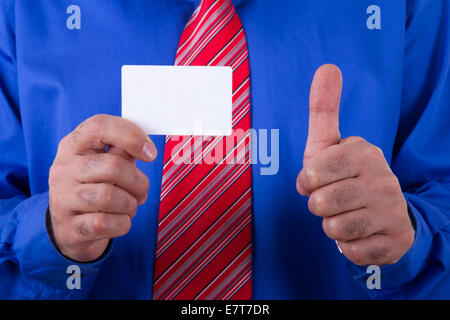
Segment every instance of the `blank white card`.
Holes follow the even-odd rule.
[[[232,126],[232,69],[228,67],[180,66],[135,66],[127,65],[122,67],[122,117],[132,121],[145,130],[148,135],[230,135]]]

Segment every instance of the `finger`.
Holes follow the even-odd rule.
[[[121,236],[127,234],[131,227],[131,219],[128,215],[97,212],[98,213],[90,213],[74,216],[72,222],[73,228],[77,241],[80,242],[97,241],[103,239],[109,239]]]
[[[114,154],[119,156],[129,161],[135,163],[137,159],[124,150],[114,146],[110,146],[107,151],[107,153]]]
[[[327,64],[320,67],[316,72],[311,86],[310,99],[309,128],[307,142],[304,154],[304,163],[306,162],[317,153],[335,144],[339,143],[340,139],[339,124],[339,106],[342,87],[342,76],[338,66]]]
[[[126,214],[134,218],[138,204],[137,200],[130,194],[124,190],[114,185],[103,183],[98,183],[94,184],[80,184],[76,186],[73,195],[73,199],[68,199],[69,202],[68,207],[72,209],[72,211],[85,213],[88,212],[101,212]]]
[[[81,183],[107,183],[115,185],[131,194],[140,203],[144,200],[147,194],[149,186],[149,181],[145,174],[141,171],[131,162],[115,154],[103,153],[98,154],[93,154],[82,156],[78,158],[79,163],[78,166],[79,170],[78,181]]]
[[[348,178],[357,177],[360,173],[363,162],[362,159],[365,155],[370,147],[370,145],[361,138],[360,142],[346,143],[334,145],[323,151],[317,154],[309,161],[306,164],[300,173],[297,180],[303,189],[308,194],[321,187]]]
[[[308,202],[308,206],[311,212],[317,216],[326,217],[333,216],[345,212],[362,208],[366,206],[368,201],[368,196],[364,191],[361,179],[357,178],[350,178],[330,184],[315,190],[310,196]]]
[[[104,152],[106,147],[109,145],[122,149],[134,157],[143,161],[153,161],[157,155],[157,151],[152,141],[140,127],[126,119],[109,115],[96,115],[83,122],[69,136],[70,146],[75,154],[81,154],[92,153],[93,151],[100,152]],[[64,147],[67,147],[65,143]]]
[[[400,252],[402,247],[397,245],[389,236],[382,234],[375,234],[365,238],[361,238],[356,240],[346,241],[338,241],[337,243],[343,254],[354,263],[358,265],[369,265],[376,264],[374,265],[392,264],[397,262],[399,256],[401,256],[405,253]]]
[[[325,217],[322,222],[322,226],[325,233],[330,239],[341,241],[349,241],[367,237],[371,235],[382,231],[384,226],[381,226],[380,221],[371,216],[368,210],[364,208],[329,217]]]
[[[299,193],[304,196],[309,196],[310,194],[311,193],[307,191],[301,186],[303,185],[299,182],[300,180],[300,173],[297,179],[296,188]]]
[[[135,164],[137,159],[124,150],[114,146],[110,146],[107,151],[107,153],[110,153],[118,155],[127,160]],[[138,196],[135,197],[138,199],[139,206],[145,203],[148,197],[148,186],[142,190],[146,190],[143,199]],[[148,183],[148,177],[144,175],[147,181]]]

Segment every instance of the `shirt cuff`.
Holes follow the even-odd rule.
[[[51,298],[63,299],[66,298],[83,298],[90,292],[102,264],[109,256],[113,246],[112,241],[103,255],[98,259],[91,263],[81,263],[73,261],[62,255],[54,245],[47,231],[46,224],[46,215],[48,204],[48,192],[34,196],[23,202],[16,208],[20,213],[15,236],[14,247],[15,251],[21,270],[32,288],[34,293],[37,297],[46,299]],[[68,289],[68,279],[73,273],[74,265],[79,267],[80,273],[80,288]]]
[[[385,295],[390,291],[400,288],[416,278],[424,267],[431,250],[433,235],[427,224],[415,206],[410,202],[405,193],[405,198],[412,218],[415,225],[415,236],[414,241],[411,247],[399,261],[394,264],[380,266],[381,289],[369,289],[367,285],[367,279],[374,273],[367,273],[367,266],[359,266],[347,261],[354,274],[354,279],[363,287],[370,297],[375,298],[381,295]]]

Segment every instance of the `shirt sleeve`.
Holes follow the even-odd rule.
[[[103,261],[107,258],[109,251],[100,259],[93,263],[81,264],[70,260],[61,255],[54,246],[47,232],[46,225],[46,211],[48,204],[48,191],[40,194],[32,194],[29,187],[27,157],[21,123],[17,79],[15,44],[15,23],[13,1],[0,1],[0,167],[0,298],[7,299],[55,299],[84,298],[88,296]],[[76,275],[77,270],[80,271],[80,286],[69,276]],[[76,284],[68,286],[68,282]]]
[[[408,252],[395,264],[381,267],[381,290],[367,289],[366,279],[371,275],[365,273],[367,269],[351,265],[355,272],[355,277],[367,291],[369,297],[387,299],[437,299],[450,298],[450,117],[450,0],[408,0],[406,8],[406,24],[404,70],[402,106],[392,165],[392,170],[397,175],[416,226],[415,240]]]

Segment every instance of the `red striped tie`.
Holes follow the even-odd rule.
[[[187,24],[181,37],[176,57],[175,65],[230,66],[233,70],[233,137],[200,137],[196,136],[166,137],[164,164],[160,202],[158,233],[154,274],[153,299],[221,299],[250,299],[252,270],[251,253],[251,227],[252,213],[250,147],[250,78],[247,46],[245,33],[231,0],[202,0]],[[173,155],[182,159],[175,162]]]

